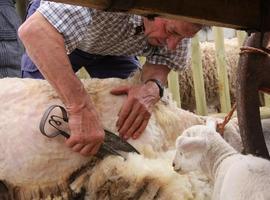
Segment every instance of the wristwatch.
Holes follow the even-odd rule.
[[[158,87],[159,89],[159,94],[160,98],[162,98],[164,94],[164,87],[161,82],[162,81],[160,81],[156,79],[152,79],[154,78],[150,79],[149,79],[144,82],[144,84],[145,84],[150,81],[154,82]]]

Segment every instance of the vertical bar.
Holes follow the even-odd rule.
[[[179,82],[179,76],[178,72],[172,71],[171,71],[168,76],[168,84],[169,90],[172,94],[173,100],[175,100],[177,104],[178,107],[181,107],[180,91]]]
[[[200,115],[207,115],[207,108],[205,91],[203,75],[202,63],[202,59],[200,46],[198,34],[196,34],[196,36],[192,38],[191,46],[192,56],[191,61],[192,73],[194,85],[195,94],[196,106],[196,113]]]
[[[264,94],[265,106],[268,107],[270,107],[270,95],[265,93]]]
[[[247,35],[245,31],[236,31],[238,40],[238,44],[239,48],[242,47],[244,42]]]
[[[221,112],[226,113],[228,113],[231,109],[231,103],[229,89],[228,73],[227,72],[225,56],[224,39],[223,29],[218,27],[213,27],[214,36],[215,40],[215,44],[216,60],[217,65],[218,79],[219,91],[221,108]]]

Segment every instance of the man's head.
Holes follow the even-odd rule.
[[[152,45],[157,46],[166,46],[169,48],[168,49],[172,50],[176,49],[177,44],[184,38],[190,38],[194,36],[201,28],[202,27],[201,25],[188,22],[179,20],[170,19],[166,19],[158,17],[157,16],[154,20],[150,20],[144,17],[145,34],[148,38],[148,42]]]

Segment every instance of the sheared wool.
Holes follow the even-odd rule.
[[[77,196],[84,196],[91,193],[90,189],[94,189],[89,178],[97,173],[99,168],[96,166],[107,166],[101,163],[111,163],[112,167],[108,173],[113,175],[113,169],[115,169],[119,177],[124,177],[123,182],[130,184],[137,177],[141,177],[141,180],[150,180],[149,188],[153,188],[153,195],[156,188],[164,188],[164,194],[160,193],[161,197],[171,193],[170,197],[174,198],[174,193],[169,188],[183,188],[179,191],[175,191],[175,194],[181,193],[184,198],[191,196],[195,194],[190,188],[192,185],[188,179],[184,178],[175,181],[173,177],[181,177],[164,165],[164,167],[161,160],[157,161],[150,161],[146,160],[158,158],[161,152],[165,152],[174,148],[174,142],[177,136],[181,134],[183,130],[195,124],[203,124],[204,120],[202,117],[176,107],[169,94],[166,94],[163,100],[156,105],[148,125],[142,136],[136,140],[129,139],[129,142],[142,153],[142,157],[135,159],[131,159],[123,163],[116,158],[111,158],[99,161],[92,157],[84,157],[72,151],[64,145],[64,138],[61,136],[51,139],[47,138],[40,133],[39,128],[39,123],[43,114],[48,107],[55,104],[63,105],[57,94],[49,84],[44,80],[7,78],[0,80],[1,87],[0,94],[0,107],[1,111],[0,118],[0,180],[5,182],[15,199],[25,200],[34,199],[71,199]],[[103,126],[108,129],[117,133],[117,129],[115,125],[117,119],[117,115],[126,96],[115,96],[110,94],[111,89],[121,85],[129,85],[139,83],[138,76],[126,80],[113,78],[109,79],[96,79],[82,80],[83,84],[90,95],[100,116]],[[124,165],[132,171],[131,166],[136,166],[133,162],[140,162],[136,165],[143,168],[128,179],[127,174],[123,173]],[[161,171],[167,171],[164,174],[164,181],[159,178]],[[160,162],[159,167],[153,168],[154,162]],[[140,188],[134,188],[138,193]],[[168,188],[164,186],[164,183],[168,184]],[[119,193],[119,199],[123,194]],[[183,181],[180,185],[175,184]],[[106,181],[109,183],[109,176]],[[147,175],[151,171],[151,176]]]

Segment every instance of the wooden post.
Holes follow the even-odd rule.
[[[270,107],[270,95],[266,94],[264,94],[265,105],[266,107]]]
[[[168,85],[169,89],[172,94],[173,99],[176,101],[178,107],[181,107],[180,89],[179,84],[179,76],[178,72],[172,71],[169,73],[168,80]]]
[[[238,44],[239,48],[243,46],[244,40],[246,39],[247,33],[244,31],[236,31],[238,40]]]
[[[229,84],[227,71],[226,64],[225,55],[224,42],[224,38],[223,29],[218,27],[213,27],[213,29],[215,40],[215,47],[217,68],[219,87],[219,91],[221,108],[221,112],[228,113],[231,109],[231,103],[229,89]]]
[[[207,108],[205,92],[204,81],[203,77],[202,60],[201,51],[200,47],[198,34],[197,33],[193,39],[192,37],[191,47],[192,53],[192,57],[191,61],[192,71],[194,85],[196,104],[196,113],[200,115],[207,115]]]

